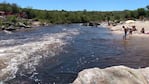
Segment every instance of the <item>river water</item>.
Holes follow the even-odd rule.
[[[141,41],[130,37],[129,40],[122,40],[122,35],[116,35],[106,28],[98,27],[91,27],[81,26],[78,24],[70,24],[68,25],[58,25],[46,27],[37,28],[28,30],[17,31],[12,33],[0,32],[0,79],[1,83],[16,84],[65,84],[72,83],[77,76],[79,71],[89,68],[97,67],[102,68],[119,65],[123,65],[134,68],[147,67],[149,64],[149,54],[147,44],[148,41],[144,41],[144,45],[140,45],[143,39]]]

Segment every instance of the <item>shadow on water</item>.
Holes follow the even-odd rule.
[[[108,29],[102,28],[87,27],[72,25],[64,25],[59,28],[52,32],[62,32],[61,28],[63,27],[68,28],[76,28],[80,31],[79,35],[74,36],[72,40],[67,40],[69,44],[63,48],[66,50],[60,53],[60,54],[53,57],[47,58],[43,58],[40,62],[38,66],[36,67],[37,69],[36,73],[39,73],[33,76],[32,79],[26,79],[31,82],[28,83],[34,83],[49,84],[63,84],[72,83],[73,81],[77,76],[79,71],[81,71],[84,69],[96,67],[103,68],[118,65],[123,65],[135,68],[148,66],[149,62],[148,61],[144,59],[144,57],[148,59],[147,54],[142,51],[141,53],[137,51],[141,51],[140,50],[135,48],[129,40],[123,40],[119,39],[122,37],[117,37],[112,34]],[[17,80],[24,80],[22,76],[18,75],[19,76],[15,79],[10,82]],[[26,76],[30,78],[31,74],[28,74]],[[33,82],[33,79],[36,79],[36,83],[35,81]],[[146,61],[141,62],[139,61],[144,60]],[[140,55],[144,55],[141,58]],[[27,78],[25,76],[24,76],[23,77]]]

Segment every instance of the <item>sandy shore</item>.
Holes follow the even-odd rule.
[[[132,36],[143,37],[149,37],[149,21],[136,21],[133,23],[129,23],[131,24],[126,23],[115,25],[117,26],[109,27],[111,31],[115,34],[119,34],[123,35],[124,33],[124,31],[122,27],[123,26],[130,28],[134,25],[136,26],[137,31],[133,32],[132,35]],[[143,27],[145,30],[145,34],[141,34],[141,32],[140,32]]]

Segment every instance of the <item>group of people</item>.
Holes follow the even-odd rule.
[[[127,26],[127,28],[124,26],[121,27],[124,29],[124,35],[123,39],[127,40],[126,39],[128,32],[131,36],[133,32],[136,31],[137,31],[136,26],[132,26],[132,28],[128,28]],[[145,33],[145,29],[143,27],[140,32],[144,34]]]

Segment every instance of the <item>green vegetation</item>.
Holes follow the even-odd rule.
[[[139,20],[148,19],[149,17],[149,6],[147,6],[144,8],[138,8],[137,10],[133,10],[115,11],[109,11],[105,12],[99,11],[89,11],[85,10],[81,11],[67,11],[63,10],[59,11],[55,10],[51,11],[45,10],[40,10],[29,8],[22,8],[20,7],[16,4],[11,4],[4,2],[5,3],[0,3],[0,9],[1,11],[10,12],[14,15],[18,14],[19,13],[24,13],[26,14],[25,18],[28,19],[32,19],[40,21],[44,23],[45,22],[55,24],[73,23],[81,23],[93,21],[118,21],[130,19],[141,19]],[[18,17],[14,16],[11,16],[7,19],[11,22],[16,23],[17,19],[16,18]],[[1,20],[0,23],[1,25]]]

